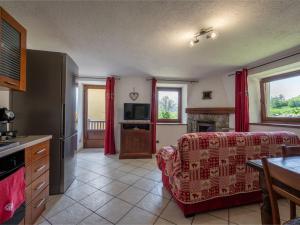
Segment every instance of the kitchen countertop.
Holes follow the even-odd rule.
[[[31,135],[27,136],[20,136],[13,139],[11,141],[15,142],[19,142],[19,145],[11,147],[6,148],[2,150],[0,150],[0,158],[11,154],[22,150],[24,149],[51,139],[52,139],[52,135]]]

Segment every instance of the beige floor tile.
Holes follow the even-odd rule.
[[[161,182],[157,184],[151,191],[151,193],[162,196],[163,197],[168,199],[172,199],[170,198],[172,197],[168,190],[164,187],[162,183]]]
[[[79,225],[111,225],[113,224],[103,218],[94,213],[93,214],[84,219]]]
[[[92,211],[89,210],[77,203],[62,211],[49,219],[49,220],[51,224],[60,225],[66,225],[77,224],[87,217],[92,214]]]
[[[153,181],[161,182],[161,178],[162,174],[154,171],[152,171],[144,175],[145,178],[155,180]]]
[[[81,185],[81,186],[75,189],[69,190],[66,193],[67,196],[77,201],[79,201],[83,199],[94,192],[98,190],[97,189],[86,184],[85,185]]]
[[[103,191],[107,193],[115,196],[117,195],[128,188],[129,186],[129,185],[116,181],[113,182],[106,185],[102,188],[100,189]]]
[[[192,224],[195,225],[228,225],[228,221],[227,220],[223,220],[214,216],[211,215],[207,213],[202,213],[204,214],[200,214],[196,215],[194,219]]]
[[[95,179],[89,182],[88,184],[98,189],[99,189],[112,182],[113,180],[104,176],[100,176]]]
[[[169,200],[157,195],[150,193],[149,192],[137,205],[137,206],[146,210],[150,212],[155,215],[159,215],[166,206],[168,204]]]
[[[82,182],[86,183],[97,178],[98,176],[99,178],[99,174],[98,174],[91,172],[86,172],[88,173],[84,173],[76,177],[76,179],[77,179]]]
[[[126,165],[124,165],[118,168],[118,170],[128,173],[128,172],[133,170],[137,168],[138,167],[128,164]]]
[[[170,201],[168,205],[164,210],[160,216],[160,217],[176,224],[185,225],[190,225],[192,222],[193,217],[187,218],[185,218],[184,215],[180,209],[175,202],[171,201]]]
[[[240,207],[236,207],[234,208],[230,208],[229,211],[229,220],[234,223],[236,223],[240,225],[260,225],[261,223],[261,221],[260,212],[253,211],[246,208]]]
[[[46,209],[43,213],[43,216],[48,219],[53,216],[57,214],[63,210],[75,204],[75,201],[72,199],[64,195],[56,195],[54,196],[50,196],[48,203],[47,201]]]
[[[96,211],[97,214],[103,217],[113,223],[115,223],[121,219],[124,215],[128,213],[128,212],[133,206],[128,203],[116,198],[114,198],[109,202]]]
[[[222,209],[218,210],[214,210],[207,213],[213,216],[217,217],[224,220],[228,220],[228,213],[229,213],[228,209]]]
[[[140,179],[142,178],[140,177],[132,174],[128,174],[119,178],[117,179],[121,182],[129,185],[135,184],[134,183]]]
[[[140,167],[135,169],[131,171],[130,172],[130,173],[138,176],[142,176],[141,177],[150,172],[149,170],[148,170]]]
[[[106,192],[99,191],[97,191],[95,192],[84,199],[80,201],[81,204],[87,208],[93,211],[95,211],[101,207],[106,203],[112,199],[113,198],[111,195],[104,193]]]
[[[123,200],[132,204],[135,204],[141,200],[141,199],[148,193],[144,191],[137,188],[131,187],[128,188],[128,189],[118,195],[118,198]]]
[[[174,223],[170,223],[172,222],[166,220],[162,218],[158,218],[158,219],[155,223],[154,225],[174,225]]]
[[[146,211],[135,207],[127,214],[116,224],[121,225],[151,225],[155,222],[156,218],[156,216]]]
[[[86,184],[84,182],[80,181],[77,179],[75,179],[72,184],[71,184],[67,190],[71,190],[79,187],[84,184]]]
[[[151,191],[157,184],[158,186],[158,182],[148,179],[143,178],[139,180],[136,183],[135,182],[133,186],[141,189],[145,191]]]

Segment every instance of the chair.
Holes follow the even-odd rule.
[[[289,200],[297,205],[300,205],[300,198],[288,190],[284,189],[273,182],[273,178],[282,183],[296,190],[300,190],[299,175],[294,172],[285,169],[274,164],[269,162],[267,158],[263,158],[262,161],[265,176],[266,180],[266,184],[269,195],[271,205],[272,213],[272,223],[275,225],[281,225],[277,198],[277,194]],[[284,224],[288,225],[293,225],[300,224],[300,218],[294,218]]]
[[[300,156],[300,148],[299,144],[298,146],[289,146],[283,145],[282,148],[282,155],[283,157]],[[290,218],[293,219],[296,217],[296,207],[295,203],[291,201],[290,204]]]
[[[298,156],[300,156],[300,148],[299,144],[298,146],[289,146],[283,145],[282,148],[282,153],[283,157]]]

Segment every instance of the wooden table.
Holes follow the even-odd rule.
[[[261,216],[262,224],[272,224],[272,215],[270,202],[268,193],[267,188],[265,182],[265,177],[264,175],[262,163],[260,159],[258,160],[251,160],[247,162],[247,165],[259,171],[259,178],[260,186],[262,190],[263,199],[263,203],[261,206]],[[269,161],[279,166],[284,168],[295,172],[299,174],[299,183],[300,181],[300,156],[294,156],[296,157],[275,158],[269,159]],[[300,192],[293,189],[281,183],[277,182],[281,187],[293,192],[298,196],[300,196]]]

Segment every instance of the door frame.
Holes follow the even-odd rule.
[[[84,85],[83,86],[83,112],[83,147],[86,148],[87,148],[87,136],[88,138],[87,130],[88,122],[87,124],[88,114],[88,95],[87,93],[88,89],[106,89],[106,86],[104,85],[92,85],[86,84]]]

